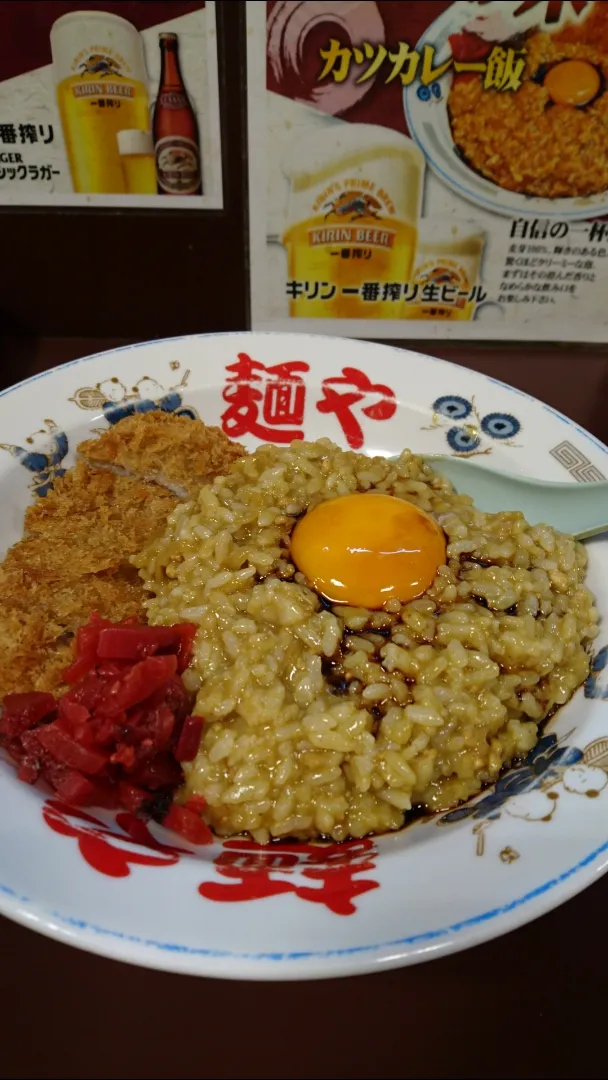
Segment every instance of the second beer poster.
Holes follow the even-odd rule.
[[[277,0],[247,4],[252,322],[256,330],[286,329],[367,337],[591,341],[608,341],[608,1],[600,0],[527,2],[418,0],[346,2]]]
[[[30,0],[0,3],[0,205],[97,206],[196,209],[221,209],[223,205],[215,4],[124,0],[120,2],[80,3]]]

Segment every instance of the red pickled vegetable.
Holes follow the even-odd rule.
[[[200,815],[207,808],[207,801],[202,795],[191,795],[186,801],[185,805],[187,808],[192,810]]]
[[[72,727],[78,727],[86,723],[90,718],[90,711],[84,705],[70,699],[66,695],[59,700],[59,715]]]
[[[22,748],[23,754],[22,760],[26,763],[30,763],[40,770],[45,754],[39,739],[39,728],[35,728],[26,731],[22,734],[19,741]],[[15,741],[11,745],[15,746]]]
[[[39,768],[32,762],[23,759],[18,762],[19,766],[17,774],[20,781],[30,784],[35,784],[39,777]]]
[[[203,724],[202,718],[195,716],[190,716],[185,719],[180,736],[177,743],[175,754],[177,761],[183,762],[192,761],[196,757],[199,747]]]
[[[106,620],[102,620],[96,612],[94,612],[89,623],[76,631],[76,658],[72,665],[64,672],[64,679],[69,684],[76,683],[95,668],[97,661],[97,650],[101,629],[113,625]]]
[[[136,758],[136,751],[134,746],[130,746],[123,743],[118,745],[117,750],[111,755],[110,760],[111,764],[116,765],[122,765],[128,773],[135,766]]]
[[[198,814],[188,807],[173,804],[169,810],[163,821],[164,827],[175,832],[194,845],[205,845],[213,842],[213,835],[209,827]]]
[[[94,805],[110,809],[120,809],[121,805],[118,789],[116,783],[108,778],[101,776],[88,778],[93,786],[93,792],[87,801],[87,805]]]
[[[93,614],[89,624],[77,632],[75,661],[63,675],[70,689],[56,700],[51,694],[33,693],[6,695],[0,720],[0,741],[17,765],[19,779],[31,784],[42,778],[62,800],[76,806],[95,805],[126,811],[144,821],[152,816],[194,844],[212,843],[212,833],[200,816],[207,803],[194,795],[185,806],[172,805],[172,799],[185,778],[179,761],[194,760],[199,744],[204,720],[190,715],[191,699],[180,676],[190,661],[196,626],[186,623],[170,627],[140,627],[132,619],[116,625]]]
[[[170,649],[178,657],[178,669],[181,674],[187,667],[191,657],[193,640],[196,633],[196,625],[189,623],[177,624],[171,627],[139,626],[131,618],[118,625],[102,619],[94,612],[89,623],[76,632],[76,659],[63,675],[67,683],[73,684],[95,669],[99,660],[141,660],[163,649]]]
[[[179,764],[170,753],[160,753],[148,761],[144,761],[141,765],[132,772],[131,777],[134,784],[154,792],[164,787],[176,787],[180,785],[183,779],[183,774]]]
[[[77,806],[89,804],[92,800],[95,789],[90,780],[75,769],[66,769],[61,773],[57,770],[46,777],[55,789],[58,795],[67,803]]]
[[[3,714],[0,720],[0,733],[12,739],[17,737],[27,730],[33,727],[46,717],[55,711],[57,704],[52,694],[37,692],[29,693],[15,693],[6,695],[3,701]]]
[[[60,704],[67,701],[82,705],[90,712],[94,711],[102,700],[106,690],[106,685],[97,673],[90,673],[86,677],[76,684],[61,697]]]
[[[179,638],[175,627],[157,627],[149,626],[143,627],[131,625],[105,628],[100,632],[96,655],[100,659],[118,659],[141,660],[162,648],[179,647]]]
[[[149,798],[149,794],[141,788],[121,780],[118,786],[120,805],[127,811],[132,814],[137,814],[141,811],[142,807]]]
[[[37,733],[40,744],[53,758],[71,768],[77,769],[87,775],[99,773],[107,764],[107,755],[88,748],[77,742],[59,727],[57,723],[42,726]]]
[[[146,704],[149,709],[154,708],[161,704],[166,704],[171,710],[177,721],[182,721],[189,715],[191,701],[181,678],[176,674],[158,691],[149,697]]]
[[[96,670],[97,675],[104,681],[119,679],[132,665],[132,662],[128,660],[103,660],[98,663]]]
[[[181,623],[173,627],[178,636],[179,642],[177,653],[178,665],[177,669],[180,674],[185,671],[189,664],[192,656],[192,648],[197,629],[196,625],[192,623]]]
[[[109,688],[109,692],[103,705],[104,715],[111,716],[123,710],[127,710],[143,701],[160,688],[175,674],[177,667],[177,659],[175,655],[149,657],[128,669],[122,678],[114,682]]]
[[[168,745],[174,732],[175,724],[175,718],[171,710],[165,703],[156,707],[153,711],[149,713],[147,720],[147,728],[153,733],[154,743],[158,749],[165,749]]]

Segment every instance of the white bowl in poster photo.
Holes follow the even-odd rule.
[[[473,169],[461,156],[453,138],[447,109],[453,74],[449,71],[441,79],[424,88],[418,80],[404,89],[404,107],[409,131],[422,150],[430,167],[440,179],[459,195],[479,206],[506,216],[518,215],[552,217],[583,220],[608,214],[608,190],[588,197],[566,198],[547,198],[530,196],[502,188]],[[451,55],[450,36],[466,29],[498,44],[537,26],[542,19],[546,5],[534,5],[520,13],[521,5],[492,2],[482,5],[467,2],[453,4],[431,24],[415,46],[419,53],[425,45],[435,46],[434,66],[439,68]]]

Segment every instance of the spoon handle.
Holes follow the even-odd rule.
[[[608,531],[608,480],[582,483],[542,481],[507,473],[471,462],[466,459],[436,455],[425,458],[437,472],[447,477],[459,493],[469,494],[478,508],[487,512],[520,510],[531,524],[545,523],[562,532],[572,534],[581,539]]]

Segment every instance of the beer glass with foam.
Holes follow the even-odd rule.
[[[486,234],[474,223],[447,217],[434,217],[420,222],[417,251],[414,270],[409,291],[413,300],[405,305],[404,317],[409,319],[447,321],[472,319],[476,306],[474,290],[479,281]]]
[[[123,172],[125,184],[125,190],[130,194],[138,195],[157,194],[157,186],[153,139],[151,131],[127,130],[120,130],[117,135],[118,146]]]
[[[52,26],[50,37],[58,105],[74,191],[78,193],[121,194],[127,191],[117,138],[118,132],[126,130],[147,131],[150,125],[147,79],[142,39],[136,28],[124,18],[107,12],[79,11],[61,16]]]
[[[422,193],[424,159],[417,146],[406,136],[378,126],[363,124],[341,124],[322,129],[296,145],[283,167],[290,182],[288,225],[282,237],[288,260],[291,317],[382,319],[403,317],[402,289],[412,273]]]

